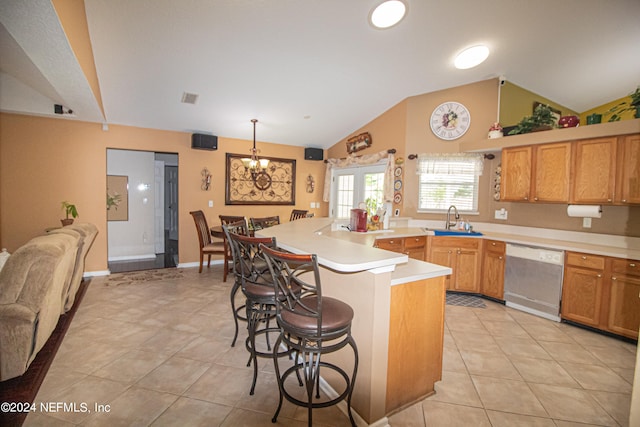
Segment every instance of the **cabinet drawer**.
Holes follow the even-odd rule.
[[[567,252],[567,264],[587,268],[603,270],[605,266],[605,257],[594,255],[579,253]]]
[[[474,237],[456,237],[436,236],[432,238],[432,246],[437,247],[449,247],[461,249],[479,249],[482,240]]]
[[[633,276],[640,276],[640,261],[636,260],[614,259],[612,261],[612,272],[615,273],[628,275]]]
[[[425,246],[426,244],[426,236],[416,236],[412,237],[406,237],[404,240],[404,244],[406,249],[413,248],[420,248]]]
[[[492,252],[504,253],[506,250],[506,243],[502,241],[489,240],[485,240],[485,250]]]
[[[374,246],[378,248],[398,252],[403,252],[403,243],[402,239],[395,238],[393,239],[377,239]]]

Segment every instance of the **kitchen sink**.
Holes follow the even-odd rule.
[[[480,232],[472,231],[471,232],[462,230],[456,230],[436,229],[432,229],[424,228],[429,234],[433,233],[433,235],[438,236],[450,236],[471,237],[480,236],[484,235]]]

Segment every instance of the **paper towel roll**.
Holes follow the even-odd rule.
[[[602,211],[601,206],[597,205],[568,205],[567,212],[569,217],[595,218],[601,218]]]

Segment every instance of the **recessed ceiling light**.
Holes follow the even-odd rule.
[[[459,53],[456,57],[454,64],[456,68],[461,69],[468,69],[476,66],[480,64],[486,60],[489,55],[489,48],[483,45],[478,45],[466,49]]]
[[[383,29],[389,28],[400,22],[404,17],[406,13],[406,6],[404,2],[399,0],[387,0],[375,7],[370,14],[369,19],[371,24],[376,28]]]

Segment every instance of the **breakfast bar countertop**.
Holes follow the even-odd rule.
[[[375,272],[392,271],[392,285],[399,284],[451,274],[451,268],[421,261],[411,260],[406,254],[402,254],[372,247],[376,238],[416,236],[415,235],[428,235],[422,228],[400,228],[378,232],[358,233],[340,229],[332,230],[333,219],[328,218],[307,218],[260,230],[259,234],[264,236],[275,237],[279,246],[294,253],[317,253],[319,264],[337,271],[346,273],[369,270]]]

